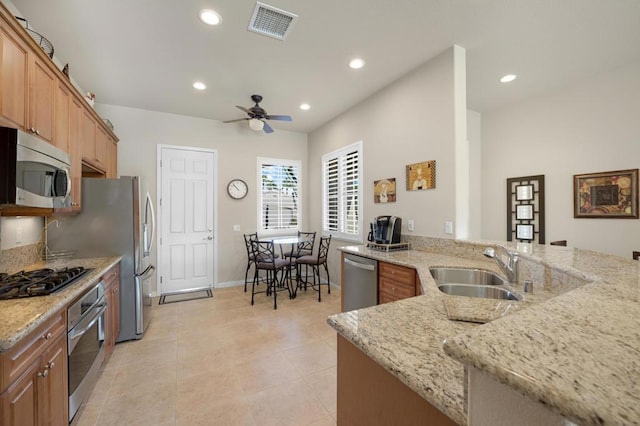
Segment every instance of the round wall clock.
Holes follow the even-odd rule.
[[[237,200],[244,198],[248,192],[248,188],[247,183],[240,179],[234,179],[229,182],[227,187],[227,191],[230,197]]]

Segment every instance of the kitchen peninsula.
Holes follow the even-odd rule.
[[[640,388],[637,381],[640,376],[640,303],[640,263],[614,256],[571,248],[534,245],[521,254],[520,279],[534,280],[534,295],[521,302],[502,301],[447,296],[439,291],[429,271],[430,266],[477,267],[497,271],[496,264],[482,257],[483,249],[495,241],[468,242],[442,239],[413,237],[412,250],[406,252],[384,253],[369,250],[363,246],[342,247],[341,251],[391,263],[416,268],[425,295],[333,316],[327,322],[340,333],[339,339],[354,346],[431,405],[458,424],[492,424],[491,411],[505,421],[523,419],[525,410],[534,406],[538,423],[552,424],[567,420],[581,424],[640,424]],[[492,391],[500,387],[518,403],[512,404],[503,399],[491,408]],[[338,419],[341,420],[340,345],[338,355]],[[480,384],[496,385],[490,392]],[[478,322],[449,320],[465,318]]]

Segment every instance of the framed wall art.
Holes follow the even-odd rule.
[[[396,178],[388,178],[374,181],[374,203],[389,203],[396,202]]]
[[[511,178],[507,178],[507,241],[518,241],[528,243],[535,242],[541,244],[545,244],[545,216],[544,175],[536,175],[532,176],[527,176]]]
[[[574,218],[615,218],[638,219],[638,169],[630,169],[628,170],[574,175]]]
[[[411,164],[406,166],[406,190],[411,191],[431,189],[435,188],[436,182],[436,164],[435,160],[434,160]]]

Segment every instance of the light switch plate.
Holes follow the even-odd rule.
[[[448,234],[453,234],[453,222],[449,221],[446,221],[445,224],[445,233]]]
[[[407,227],[408,231],[414,231],[414,221],[413,219],[409,219],[407,223]]]
[[[240,225],[234,225],[233,228],[234,231],[240,231]]]

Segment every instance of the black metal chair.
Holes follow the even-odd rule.
[[[306,292],[308,284],[311,284],[312,288],[318,292],[318,301],[321,301],[321,285],[327,285],[328,289],[328,294],[330,294],[330,279],[327,262],[328,255],[331,238],[331,234],[330,236],[320,238],[317,256],[311,255],[306,255],[296,258],[296,267],[297,283],[296,290],[303,287]],[[321,283],[320,270],[321,265],[324,267],[327,277],[327,283]],[[312,267],[313,283],[308,282],[308,276],[307,269],[310,265]],[[305,268],[305,279],[302,281],[301,274],[301,269],[304,264]],[[294,291],[294,298],[296,293]]]
[[[251,241],[251,244],[255,267],[255,273],[252,285],[252,292],[251,305],[254,305],[254,295],[260,293],[266,293],[267,297],[273,294],[274,298],[274,309],[277,309],[277,292],[287,289],[289,295],[289,299],[293,298],[293,293],[289,284],[289,277],[291,262],[289,259],[278,259],[274,251],[274,243],[271,241]],[[260,281],[259,274],[260,271],[265,271],[264,281],[267,288],[263,291],[255,291],[256,282]],[[280,271],[280,278],[277,277]]]
[[[252,233],[250,234],[243,234],[247,253],[247,263],[245,275],[245,279],[244,292],[248,291],[247,290],[248,278],[248,274],[251,267],[255,263],[253,254],[252,249],[252,242],[257,242],[258,240],[257,233]]]
[[[286,258],[290,258],[292,259],[307,255],[311,255],[313,253],[313,249],[315,242],[316,232],[301,232],[299,230],[297,234],[298,238],[298,242],[296,246],[292,247],[291,251],[285,253],[282,255]]]

